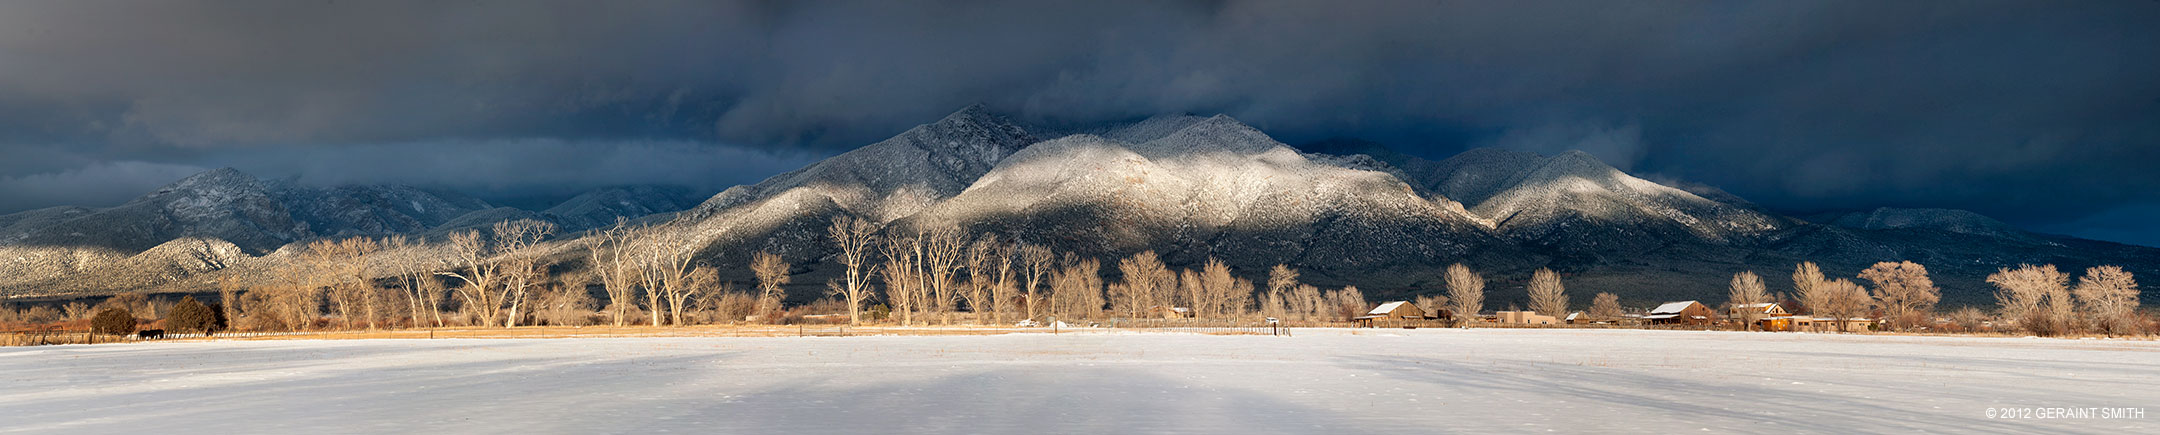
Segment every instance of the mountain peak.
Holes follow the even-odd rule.
[[[1278,147],[1287,147],[1264,133],[1226,115],[1215,115],[1189,124],[1169,134],[1133,147],[1135,151],[1151,159],[1156,159],[1221,151],[1239,154],[1257,154],[1266,152]]]
[[[210,185],[230,185],[236,183],[255,183],[261,181],[257,178],[246,173],[230,167],[224,167],[199,173],[182,179],[173,183],[169,187],[180,187]]]

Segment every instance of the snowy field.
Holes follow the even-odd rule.
[[[1607,330],[1423,330],[1300,330],[1296,337],[1115,334],[786,338],[625,338],[474,340],[248,341],[0,348],[0,432],[67,433],[898,433],[1324,433],[1558,432],[1831,433],[1934,432],[1969,433],[2160,433],[2160,342]],[[1989,408],[2088,408],[2146,408],[2145,418],[1989,419]]]

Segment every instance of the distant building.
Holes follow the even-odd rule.
[[[1497,313],[1500,324],[1533,325],[1549,325],[1558,324],[1559,320],[1552,316],[1542,315],[1532,311],[1501,311]]]
[[[1715,322],[1717,318],[1713,310],[1698,301],[1692,301],[1667,302],[1651,310],[1643,319],[1653,324],[1672,325],[1707,325]]]
[[[1167,319],[1186,318],[1193,317],[1193,313],[1188,307],[1182,307],[1162,306],[1161,305],[1150,307],[1149,312],[1151,315]]]
[[[1389,301],[1381,304],[1364,315],[1351,319],[1357,326],[1373,326],[1380,321],[1404,321],[1423,320],[1429,318],[1427,312],[1409,301]]]
[[[1742,318],[1745,313],[1752,312],[1767,317],[1786,316],[1790,314],[1783,307],[1776,303],[1757,303],[1755,304],[1740,304],[1729,307],[1727,316],[1733,318]]]

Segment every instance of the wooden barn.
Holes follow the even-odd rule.
[[[1357,326],[1371,327],[1380,322],[1394,322],[1424,320],[1428,318],[1427,312],[1409,301],[1389,301],[1381,304],[1364,315],[1352,319]]]
[[[1642,318],[1652,324],[1667,325],[1706,325],[1714,323],[1717,319],[1717,315],[1711,308],[1697,301],[1666,302],[1652,310]]]

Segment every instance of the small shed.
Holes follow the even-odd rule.
[[[1653,324],[1694,325],[1706,325],[1714,323],[1717,319],[1713,310],[1697,301],[1667,302],[1651,310],[1643,319]]]

